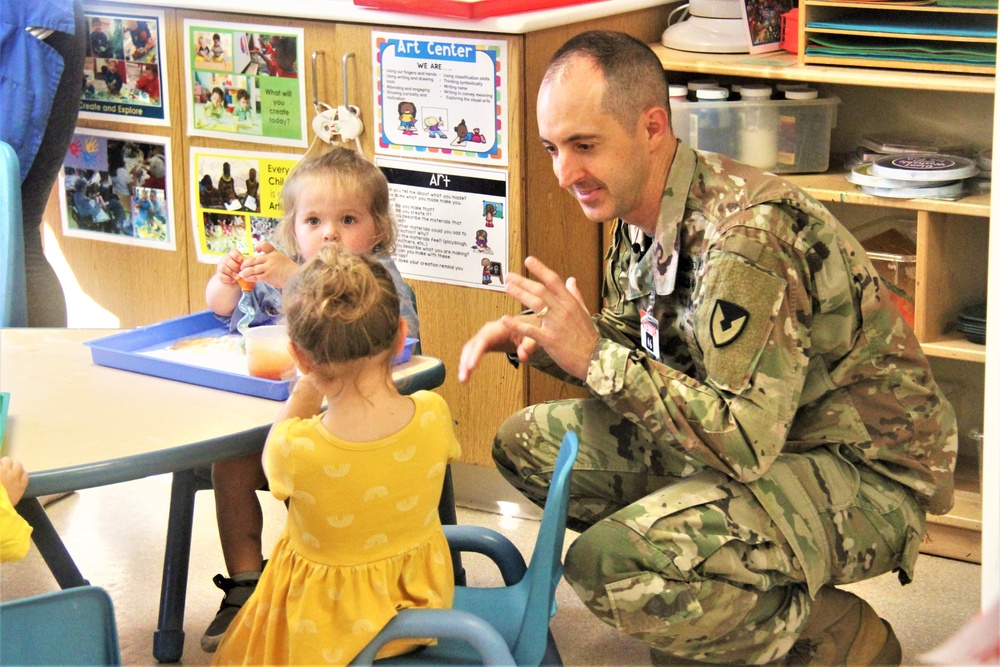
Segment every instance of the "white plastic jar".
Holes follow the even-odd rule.
[[[741,119],[739,161],[766,170],[773,169],[777,163],[779,114],[777,106],[771,101],[772,91],[771,85],[759,84],[741,86]]]

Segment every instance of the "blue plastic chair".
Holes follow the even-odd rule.
[[[376,665],[463,665],[474,664],[519,666],[563,664],[549,629],[549,620],[556,613],[555,592],[562,575],[562,554],[569,497],[570,476],[579,448],[577,435],[569,431],[563,439],[551,482],[536,543],[528,567],[518,550],[506,537],[488,528],[472,526],[443,526],[452,548],[484,554],[496,562],[504,579],[505,586],[484,588],[457,586],[453,608],[444,610],[410,609],[400,611],[355,659],[351,665],[371,665],[379,649],[391,640],[403,638],[437,637],[437,645],[400,656],[377,661]]]
[[[104,589],[92,585],[62,590],[7,602],[0,604],[0,665],[121,665],[118,634],[112,601]]]
[[[26,284],[24,261],[24,238],[20,188],[20,166],[14,149],[7,143],[0,141],[0,258],[0,327],[27,327],[27,307]]]

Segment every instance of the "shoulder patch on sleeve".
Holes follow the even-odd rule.
[[[716,348],[723,347],[733,342],[743,331],[751,314],[747,310],[738,305],[722,299],[717,299],[711,317],[711,339]]]
[[[704,358],[705,371],[714,384],[729,391],[740,392],[749,386],[759,359],[776,324],[776,318],[784,300],[786,283],[784,279],[736,254],[714,250],[706,254],[703,278],[698,289],[695,330]]]

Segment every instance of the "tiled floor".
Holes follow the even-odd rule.
[[[115,604],[124,663],[130,665],[156,665],[151,653],[156,622],[169,492],[169,477],[163,476],[108,487],[81,491],[49,505],[48,512],[81,569],[91,583],[107,588]],[[918,563],[917,581],[902,589],[891,574],[849,588],[869,600],[878,612],[892,623],[904,648],[904,664],[917,664],[916,656],[939,643],[979,609],[980,566],[925,555]],[[553,631],[566,665],[650,665],[646,647],[595,620],[564,581],[558,591],[559,612],[553,621]],[[223,568],[215,524],[211,491],[198,493],[185,623],[186,641],[182,663],[192,665],[208,664],[211,657],[198,647],[200,633],[216,611],[220,598],[210,579]],[[0,598],[7,600],[56,589],[56,585],[39,555],[34,549],[24,561],[0,566]],[[528,558],[538,526],[535,520],[505,517],[489,512],[459,508],[459,523],[487,525],[509,536]],[[283,525],[286,510],[269,496],[262,497],[265,514],[265,540],[271,544]],[[479,556],[466,556],[465,563],[471,583],[496,581],[491,566]],[[576,536],[570,531],[567,542]]]

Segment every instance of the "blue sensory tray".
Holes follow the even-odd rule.
[[[286,400],[290,392],[291,380],[270,380],[149,356],[141,353],[165,348],[177,341],[194,337],[220,337],[230,335],[229,328],[206,309],[200,312],[115,334],[84,343],[91,348],[93,362],[101,365],[194,384],[274,400]],[[397,364],[408,361],[417,340],[409,338],[403,352],[393,361]]]
[[[228,327],[217,319],[209,310],[134,329],[86,342],[91,349],[93,362],[101,365],[274,400],[285,400],[290,394],[290,381],[268,380],[145,355],[141,353],[165,348],[177,341],[194,337],[222,337],[230,334]]]

